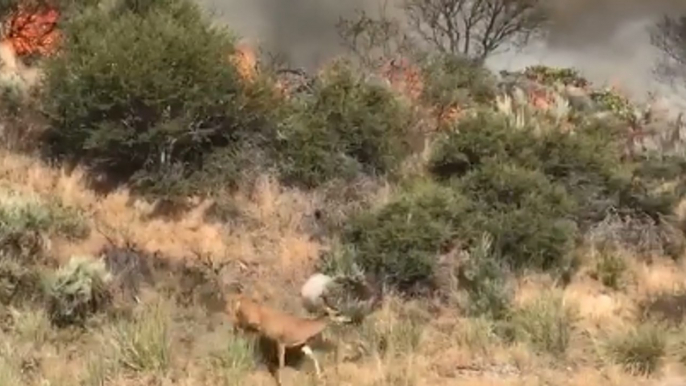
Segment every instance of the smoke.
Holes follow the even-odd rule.
[[[615,85],[634,98],[641,99],[647,97],[649,92],[659,93],[672,108],[686,108],[686,101],[681,90],[659,82],[654,75],[654,68],[661,54],[651,43],[649,29],[665,14],[673,15],[686,14],[686,2],[679,0],[654,0],[649,2],[642,0],[552,0],[552,18],[548,36],[520,52],[512,52],[492,58],[489,64],[493,67],[501,69],[522,67],[533,64],[543,64],[557,66],[574,66],[594,82]]]
[[[654,21],[666,14],[672,15],[686,12],[686,2],[679,0],[654,0],[649,2],[644,0],[553,0],[551,4],[552,14],[551,33],[549,39],[549,43],[559,47],[578,48],[616,44],[613,37],[619,33],[621,35],[627,28],[632,29],[632,25],[643,22]],[[629,35],[624,37],[629,39]],[[628,39],[626,43],[631,43]]]
[[[279,53],[296,66],[311,69],[315,68],[328,59],[344,51],[335,27],[340,17],[352,17],[358,8],[373,13],[379,8],[376,0],[205,0],[197,0],[213,13],[218,21],[225,23],[247,40],[273,53]]]
[[[495,70],[505,69],[514,70],[535,64],[575,67],[595,83],[620,85],[624,91],[636,98],[643,98],[652,90],[675,100],[681,97],[672,89],[658,83],[652,72],[660,53],[651,45],[648,28],[664,14],[686,14],[686,0],[549,0],[552,12],[549,34],[520,52],[513,49],[490,58],[488,65]],[[373,14],[379,11],[380,0],[197,0],[214,13],[218,21],[226,24],[249,40],[270,50],[284,53],[293,64],[310,69],[314,68],[327,59],[343,52],[334,26],[340,17],[351,16],[357,7]]]

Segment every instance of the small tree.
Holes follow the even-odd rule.
[[[540,0],[405,0],[404,8],[411,28],[424,40],[443,53],[460,54],[477,59],[483,60],[507,43],[516,43],[525,44],[534,33],[540,30],[545,20],[545,15]]]
[[[652,44],[662,52],[664,56],[657,66],[657,72],[659,76],[669,78],[675,76],[686,77],[686,15],[678,16],[668,16],[666,15],[654,25],[650,32]]]
[[[208,177],[231,176],[239,163],[236,155],[244,144],[257,138],[268,125],[263,122],[264,116],[254,104],[263,103],[272,111],[277,109],[264,98],[259,99],[254,88],[248,91],[229,59],[234,50],[234,37],[226,30],[212,26],[197,4],[189,0],[118,0],[109,8],[97,8],[66,21],[62,28],[64,37],[62,52],[46,62],[43,100],[50,127],[45,137],[49,155],[82,162],[96,171],[118,178],[117,182],[130,181],[136,190],[167,197],[197,192],[203,185],[229,185]]]

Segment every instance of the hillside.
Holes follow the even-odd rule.
[[[685,287],[686,212],[683,122],[670,120],[657,105],[637,105],[615,90],[591,84],[573,69],[540,67],[496,74],[463,57],[437,52],[383,58],[373,66],[346,57],[334,58],[314,74],[280,70],[230,32],[213,26],[192,1],[86,0],[22,6],[6,1],[0,9],[10,22],[0,42],[0,258],[0,385],[271,385],[269,347],[233,330],[226,310],[239,285],[260,302],[303,316],[299,287],[316,271],[358,280],[365,276],[384,289],[383,303],[358,325],[328,327],[316,351],[325,374],[317,383],[310,362],[291,352],[283,384],[356,385],[676,385],[686,382]]]

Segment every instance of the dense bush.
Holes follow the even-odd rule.
[[[568,251],[573,244],[576,230],[575,223],[569,219],[574,209],[574,203],[567,194],[563,187],[551,182],[540,172],[510,165],[504,165],[489,162],[479,169],[469,173],[455,187],[479,204],[479,215],[462,221],[463,227],[476,227],[488,232],[495,237],[495,250],[508,265],[518,269],[525,268],[551,269],[560,267],[565,263]]]
[[[361,76],[355,74],[348,63],[341,61],[333,64],[314,82],[312,94],[301,100],[285,123],[281,133],[280,144],[281,168],[286,179],[310,186],[335,178],[351,179],[362,173],[373,175],[383,175],[394,172],[409,150],[406,140],[411,123],[411,110],[406,106],[388,89],[382,86],[365,82]]]
[[[446,135],[438,139],[431,154],[428,167],[430,172],[438,179],[446,179],[463,176],[469,171],[480,167],[486,159],[493,159],[505,161],[520,160],[532,160],[526,164],[532,164],[535,157],[533,153],[536,139],[526,131],[515,129],[506,116],[494,114],[489,112],[481,112],[475,116],[461,120],[455,131],[451,131]]]
[[[449,244],[458,234],[455,224],[464,216],[469,216],[470,202],[451,189],[429,182],[419,184],[388,205],[375,212],[364,213],[353,219],[344,231],[343,242],[355,245],[351,252],[354,260],[363,270],[376,274],[390,284],[404,291],[411,291],[430,288],[434,285],[436,264],[439,254],[449,249]]]
[[[424,283],[432,275],[431,270],[442,246],[460,244],[464,248],[478,242],[477,236],[484,232],[493,236],[493,255],[503,264],[516,270],[536,269],[568,274],[575,265],[573,250],[582,236],[611,213],[650,219],[660,226],[677,227],[669,222],[670,214],[681,194],[679,190],[661,189],[665,181],[660,175],[668,174],[675,179],[680,167],[673,162],[661,164],[662,173],[651,175],[642,164],[622,157],[618,132],[612,124],[590,119],[569,132],[554,127],[544,130],[516,124],[510,116],[482,110],[473,116],[462,118],[455,128],[447,133],[435,143],[427,167],[434,181],[432,189],[443,197],[460,197],[461,207],[455,207],[448,199],[432,200],[422,195],[406,195],[374,213],[363,214],[352,220],[351,232],[345,240],[349,248],[358,249],[354,259],[365,268],[385,273],[391,284],[407,288]],[[674,243],[662,236],[662,242]]]
[[[420,59],[422,66],[422,78],[424,82],[424,87],[422,91],[422,99],[431,105],[439,108],[446,108],[453,107],[458,105],[462,107],[471,103],[488,103],[495,97],[496,85],[496,79],[490,71],[478,63],[468,58],[443,54],[432,54]]]
[[[115,173],[124,178],[133,177],[134,186],[164,194],[190,176],[203,171],[205,162],[217,148],[230,155],[236,152],[246,131],[259,138],[260,119],[247,100],[244,84],[228,59],[233,50],[233,38],[226,32],[211,26],[195,3],[185,0],[170,0],[158,2],[126,0],[117,2],[111,9],[97,8],[73,17],[64,24],[64,45],[61,53],[47,62],[43,101],[51,126],[46,135],[50,155],[84,161],[97,170]],[[185,184],[179,193],[190,193],[199,188],[198,184]],[[231,156],[219,157],[230,165]]]
[[[43,100],[50,127],[45,136],[49,156],[82,162],[118,181],[129,181],[134,189],[159,196],[182,196],[231,187],[251,170],[276,167],[287,182],[310,187],[334,178],[351,178],[361,174],[384,175],[393,173],[407,153],[406,134],[411,125],[411,112],[384,86],[367,84],[345,63],[336,63],[315,80],[310,94],[291,98],[280,98],[275,90],[274,78],[265,70],[251,81],[243,80],[228,58],[235,51],[234,39],[228,32],[212,26],[193,1],[187,0],[119,0],[110,8],[92,8],[74,16],[64,24],[65,39],[62,53],[48,61]]]
[[[466,308],[469,313],[476,316],[486,316],[493,319],[501,319],[507,315],[512,299],[512,290],[508,285],[508,270],[499,257],[493,253],[493,239],[491,235],[484,234],[479,241],[471,249],[467,261],[459,267],[459,283],[467,292],[469,303]]]

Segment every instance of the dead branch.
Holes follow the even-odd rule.
[[[508,44],[526,44],[534,33],[541,29],[545,21],[545,15],[540,0],[406,0],[403,7],[408,17],[410,27],[425,41],[442,53],[458,54],[482,60]]]

